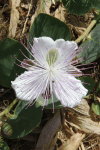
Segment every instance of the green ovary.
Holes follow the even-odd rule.
[[[52,49],[48,52],[47,57],[47,61],[50,66],[55,63],[55,62],[58,58],[58,50],[56,49]]]

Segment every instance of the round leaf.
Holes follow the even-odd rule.
[[[100,103],[98,102],[96,103],[92,103],[92,108],[94,112],[96,115],[100,115]]]
[[[28,134],[40,123],[42,115],[42,107],[37,104],[37,103],[32,106],[29,106],[27,109],[27,106],[26,106],[28,102],[29,101],[20,101],[16,108],[14,112],[15,117],[12,118],[9,123],[11,125],[13,132],[11,137],[10,137],[11,139],[20,138],[27,135]]]
[[[0,150],[10,150],[6,142],[0,140]]]
[[[11,86],[11,81],[12,81],[16,78],[16,74],[18,74],[18,75],[22,73],[22,71],[23,73],[25,69],[24,69],[20,67],[13,63],[16,62],[20,64],[15,58],[14,55],[20,60],[23,60],[25,58],[22,54],[19,49],[21,49],[26,56],[28,56],[28,54],[26,50],[22,44],[15,40],[7,38],[0,42],[0,83],[2,86],[9,87]]]
[[[98,24],[91,33],[91,35],[90,39],[84,42],[83,43],[79,48],[80,52],[81,51],[83,52],[77,57],[80,58],[81,56],[81,62],[82,60],[83,64],[87,64],[94,61],[95,60],[99,57],[100,57],[100,31],[99,33],[100,29],[100,24]]]
[[[94,8],[100,11],[100,0],[91,0],[92,6]]]
[[[88,13],[91,8],[91,1],[89,0],[62,0],[63,4],[68,11],[73,14],[78,15],[82,15],[87,13],[87,11]]]

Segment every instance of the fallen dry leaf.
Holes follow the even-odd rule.
[[[92,118],[90,112],[90,108],[86,100],[84,99],[82,99],[81,103],[77,106],[72,109],[73,112],[74,110],[74,114],[67,120],[69,124],[85,132],[86,133],[91,133],[100,134],[100,123],[92,120]]]
[[[85,136],[86,135],[81,133],[77,133],[73,135],[69,138],[71,139],[69,139],[61,145],[58,149],[59,150],[76,150],[79,146],[81,144],[82,140]]]

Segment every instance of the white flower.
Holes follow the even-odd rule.
[[[75,77],[83,75],[81,71],[75,67],[76,63],[76,61],[72,59],[77,55],[77,51],[78,47],[76,43],[73,41],[66,41],[63,39],[59,39],[55,41],[49,37],[41,37],[37,38],[34,38],[34,43],[32,47],[31,45],[31,54],[34,58],[36,60],[27,59],[29,58],[25,59],[20,63],[22,67],[28,69],[24,73],[19,76],[13,81],[11,82],[14,89],[16,93],[17,98],[24,100],[30,101],[30,103],[35,99],[37,100],[41,93],[44,98],[44,101],[50,99],[48,98],[52,97],[52,103],[53,101],[53,94],[55,94],[58,99],[62,104],[63,106],[72,108],[73,107],[79,104],[81,100],[87,93],[88,92],[86,88],[84,88],[80,80],[76,79]]]

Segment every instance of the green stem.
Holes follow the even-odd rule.
[[[95,18],[94,17],[94,21],[93,19],[92,21],[85,31],[80,37],[75,40],[76,43],[80,42],[83,38],[85,38],[93,27],[100,18],[100,13],[98,14],[97,14]]]
[[[7,113],[9,113],[12,107],[18,102],[18,98],[16,98],[4,111],[0,113],[0,117]]]

